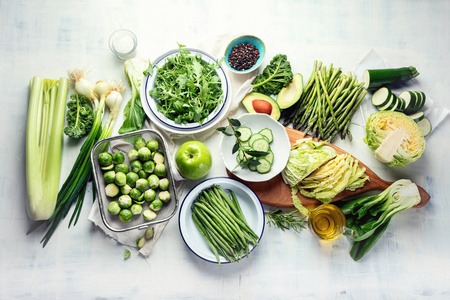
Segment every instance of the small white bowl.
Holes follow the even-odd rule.
[[[273,142],[269,145],[274,155],[274,160],[271,169],[268,173],[262,174],[255,171],[250,171],[248,168],[236,167],[238,164],[236,158],[237,152],[233,154],[232,151],[233,147],[236,142],[236,138],[233,134],[232,136],[223,135],[221,143],[221,152],[224,163],[227,169],[236,176],[241,179],[248,182],[259,182],[268,181],[280,173],[286,166],[289,156],[291,145],[285,127],[267,114],[251,113],[243,114],[235,119],[239,120],[242,126],[250,127],[253,133],[257,132],[265,128],[271,129],[274,137]]]

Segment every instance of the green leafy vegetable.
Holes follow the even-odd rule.
[[[131,86],[131,97],[127,103],[125,107],[123,112],[124,116],[124,121],[122,125],[118,131],[121,134],[127,133],[135,131],[142,129],[145,119],[145,115],[140,98],[140,89],[142,78],[144,72],[148,72],[150,74],[151,65],[149,61],[140,57],[136,57],[125,61],[124,66],[125,73],[128,81]]]
[[[254,79],[252,83],[254,92],[258,92],[267,95],[275,95],[279,93],[283,87],[287,87],[293,78],[293,74],[290,63],[287,59],[287,56],[283,54],[276,54],[272,59],[269,65],[266,66],[261,74],[260,74]]]
[[[376,158],[392,167],[405,165],[415,161],[423,154],[425,147],[425,140],[419,128],[413,119],[401,112],[389,111],[380,111],[370,115],[366,124],[366,134],[364,141],[375,154]]]
[[[269,226],[273,226],[282,230],[287,230],[292,229],[299,234],[305,227],[305,216],[299,216],[297,211],[292,211],[284,213],[281,209],[276,209],[272,211],[265,213]]]
[[[77,139],[86,136],[89,132],[91,130],[94,119],[94,115],[92,110],[88,104],[86,97],[78,94],[72,94],[69,98],[73,100],[67,103],[68,110],[66,114],[66,118],[68,125],[64,129],[64,133],[68,136]]]
[[[339,205],[347,220],[347,227],[355,231],[354,243],[350,253],[352,258],[356,261],[360,259],[373,247],[387,227],[389,223],[394,215],[419,203],[421,199],[419,191],[416,185],[409,180],[405,179],[401,179],[392,184],[380,194],[362,197],[351,200]]]
[[[184,45],[179,45],[179,54],[167,58],[166,62],[162,67],[157,69],[157,76],[155,82],[155,86],[148,94],[156,100],[158,111],[171,120],[179,124],[184,124],[196,122],[203,123],[224,99],[221,80],[217,74],[216,70],[219,66],[219,62],[212,64],[205,62],[200,54],[192,55],[190,51],[183,49]]]

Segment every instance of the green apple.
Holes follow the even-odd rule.
[[[187,141],[181,145],[178,149],[175,154],[175,160],[177,168],[180,174],[186,179],[195,180],[205,176],[209,171],[212,165],[212,159],[210,151],[207,146],[203,143],[198,141]]]

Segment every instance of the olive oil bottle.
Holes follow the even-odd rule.
[[[309,227],[317,237],[323,240],[334,240],[338,238],[344,234],[347,235],[354,235],[354,232],[350,229],[346,228],[346,219],[344,215],[340,209],[336,206],[331,204],[324,204],[311,211],[308,222]]]

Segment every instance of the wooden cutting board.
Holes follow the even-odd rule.
[[[263,204],[276,207],[285,208],[293,208],[290,187],[284,183],[281,174],[265,182],[246,182],[235,176],[227,170],[228,176],[243,182],[253,190],[258,196]],[[369,177],[370,181],[366,181],[364,186],[354,191],[348,191],[346,190],[338,194],[332,201],[333,202],[348,198],[365,192],[376,190],[384,190],[393,183],[382,179],[365,165],[360,160],[358,164],[366,169],[366,173]],[[298,139],[304,138],[304,134],[301,132],[287,127],[286,129],[292,146]],[[322,203],[317,200],[306,197],[298,193],[297,195],[304,206],[317,206]],[[430,196],[422,187],[418,187],[421,197],[421,201],[417,206],[413,206],[417,208],[422,207],[430,200]],[[348,153],[331,143],[325,143],[334,148],[338,154]]]

